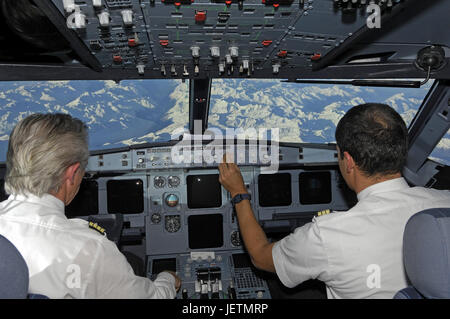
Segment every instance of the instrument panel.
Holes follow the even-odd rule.
[[[239,239],[237,222],[228,192],[220,185],[217,163],[208,163],[197,161],[177,163],[172,162],[173,147],[166,146],[114,151],[110,153],[91,155],[86,171],[92,178],[85,178],[75,199],[66,209],[69,216],[84,216],[100,214],[122,214],[131,227],[145,227],[148,254],[179,253],[207,248],[213,250],[242,248]],[[338,171],[335,146],[319,146],[307,147],[289,147],[281,146],[271,158],[278,161],[276,173],[264,171],[268,164],[258,160],[257,165],[249,162],[250,146],[246,146],[244,160],[240,165],[243,178],[249,193],[253,196],[252,207],[259,222],[269,228],[273,225],[287,225],[294,219],[309,219],[318,211],[327,209],[346,210],[354,204],[355,198],[347,188]],[[211,248],[202,246],[201,240],[211,244]],[[235,163],[239,159],[235,148]],[[196,233],[202,234],[202,238],[197,238]],[[202,225],[210,225],[205,229]]]
[[[173,147],[165,146],[113,151],[105,154],[92,154],[86,170],[89,176],[84,179],[78,195],[66,209],[67,217],[116,214],[122,214],[129,232],[139,228],[144,235],[146,275],[153,279],[161,265],[169,267],[178,273],[185,283],[178,297],[185,298],[270,298],[270,292],[266,282],[250,262],[241,267],[237,266],[238,261],[247,255],[240,234],[236,214],[230,202],[230,195],[220,184],[217,163],[194,162],[188,163],[176,163],[171,160]],[[274,157],[279,161],[277,172],[266,172],[262,169],[269,164],[251,164],[248,156],[243,156],[244,160],[240,166],[245,185],[252,196],[251,203],[255,216],[266,232],[290,232],[296,227],[310,221],[320,210],[347,210],[354,204],[355,198],[340,176],[335,156],[335,146],[312,146],[298,147],[281,146]],[[252,282],[251,286],[245,287],[241,282]],[[250,152],[247,145],[245,155]]]

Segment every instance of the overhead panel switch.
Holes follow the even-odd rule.
[[[64,8],[67,13],[70,13],[74,11],[76,7],[74,0],[63,0],[63,4]]]
[[[230,50],[230,54],[232,58],[237,58],[239,55],[238,47],[230,47],[229,52]]]
[[[191,47],[192,57],[195,58],[199,58],[200,56],[200,47],[196,46],[192,46],[194,47]]]
[[[214,58],[219,58],[220,56],[220,48],[215,46],[216,47],[211,47],[210,52],[211,50],[211,56]]]
[[[99,9],[103,7],[102,0],[92,0],[93,4],[93,7],[97,9]]]
[[[110,23],[110,16],[109,12],[105,11],[98,14],[99,23],[102,28],[106,28],[109,27]]]
[[[121,12],[124,25],[128,27],[133,25],[133,11],[131,10],[122,10],[122,12]]]

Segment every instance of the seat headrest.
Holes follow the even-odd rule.
[[[29,283],[29,275],[28,268],[25,261],[20,253],[14,245],[7,239],[0,234],[0,299],[22,299],[27,298]]]
[[[403,246],[405,270],[412,284],[425,298],[450,298],[450,208],[437,208],[422,211],[412,216],[407,223],[405,228]]]

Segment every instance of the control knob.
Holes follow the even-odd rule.
[[[110,16],[109,12],[104,11],[99,14],[98,15],[99,23],[102,28],[106,28],[109,27],[110,23]]]
[[[152,213],[151,219],[152,223],[157,224],[159,224],[161,221],[161,215],[158,213],[154,213],[153,215]]]
[[[95,0],[91,1],[93,2],[93,7],[97,9],[101,8],[103,6],[102,4],[102,0]]]
[[[131,10],[124,10],[121,12],[124,25],[128,27],[133,25],[133,11]]]

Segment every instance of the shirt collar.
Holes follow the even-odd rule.
[[[382,182],[378,183],[377,183],[366,188],[357,194],[358,201],[360,201],[367,197],[368,197],[373,194],[387,192],[400,189],[409,188],[409,186],[406,181],[403,177],[399,177],[401,178],[397,178]]]
[[[61,210],[63,213],[64,211],[65,204],[59,199],[54,196],[47,193],[42,195],[43,196],[39,197],[35,195],[30,193],[25,193],[27,194],[14,194],[10,195],[8,199],[11,200],[22,201],[39,204],[40,205]]]

